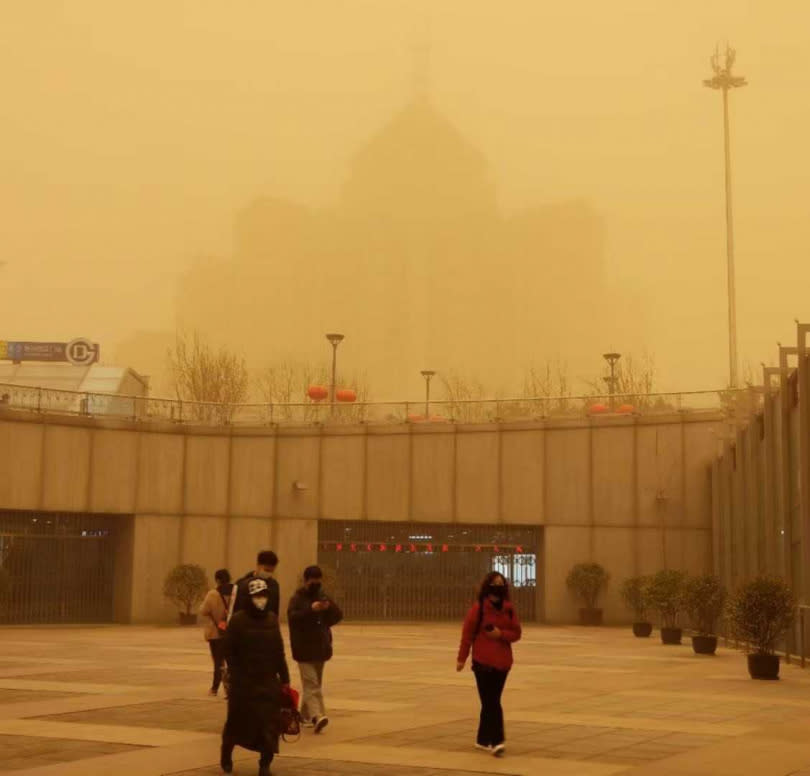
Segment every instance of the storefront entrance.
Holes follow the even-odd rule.
[[[113,621],[115,537],[115,527],[125,518],[109,516],[1,510],[0,515],[0,623],[25,624],[54,623],[105,623]]]
[[[397,523],[365,521],[320,521],[319,526],[319,561],[327,577],[327,582],[352,619],[381,620],[458,620],[464,616],[485,574],[493,569],[503,573],[512,586],[512,598],[522,619],[531,621],[539,618],[537,595],[538,562],[540,557],[541,529],[535,527],[500,525]]]

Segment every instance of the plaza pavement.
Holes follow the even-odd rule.
[[[681,776],[810,776],[810,672],[783,664],[781,682],[753,682],[748,678],[743,654],[723,648],[715,658],[692,655],[691,646],[663,646],[657,638],[635,639],[629,629],[526,626],[505,694],[508,754],[502,761],[472,749],[478,709],[472,674],[454,672],[459,627],[433,624],[394,625],[344,624],[335,630],[335,658],[326,670],[326,695],[332,724],[317,738],[309,729],[299,743],[284,745],[272,771],[279,776],[465,776],[488,773],[522,776]],[[218,774],[218,734],[224,718],[225,701],[205,696],[211,676],[207,648],[198,629],[111,626],[94,628],[5,628],[0,631],[0,773],[72,776],[205,776]],[[237,749],[235,774],[256,774],[255,754]]]

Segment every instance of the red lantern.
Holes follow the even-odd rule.
[[[424,422],[425,418],[423,415],[415,414],[408,414],[408,422],[417,423]]]
[[[336,398],[338,402],[355,402],[357,398],[356,392],[352,389],[340,389],[336,391],[335,399]]]
[[[602,414],[607,412],[607,406],[601,403],[595,403],[590,406],[588,411],[590,415]]]
[[[619,414],[634,414],[634,406],[630,404],[623,404],[615,411]]]
[[[443,416],[437,415],[431,415],[430,418],[430,422],[447,422],[447,418]]]
[[[325,386],[311,385],[307,391],[307,395],[311,400],[316,401],[321,401],[327,398],[329,394],[328,390]]]

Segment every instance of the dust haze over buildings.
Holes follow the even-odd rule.
[[[775,340],[790,341],[792,318],[807,316],[809,220],[805,196],[810,169],[802,144],[810,129],[810,108],[801,96],[810,71],[802,33],[810,23],[807,4],[596,2],[574,6],[518,0],[507,7],[453,0],[426,5],[396,0],[226,6],[214,2],[140,3],[138,7],[88,0],[62,7],[9,3],[0,13],[2,102],[0,199],[4,302],[2,337],[36,340],[88,334],[147,373],[163,366],[163,350],[178,324],[198,327],[246,352],[254,368],[281,357],[325,361],[325,330],[345,330],[341,356],[348,370],[367,372],[376,399],[418,395],[421,367],[473,373],[494,390],[518,389],[523,367],[561,356],[575,375],[598,372],[605,348],[654,354],[660,387],[673,390],[722,385],[727,379],[721,113],[717,95],[701,87],[716,40],[731,40],[751,87],[732,97],[739,334],[742,361],[770,360]]]

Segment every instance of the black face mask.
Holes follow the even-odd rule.
[[[321,592],[322,586],[321,582],[316,582],[314,583],[309,583],[307,586],[308,591],[312,596],[317,595]]]
[[[496,597],[499,599],[504,599],[506,592],[505,586],[489,585],[487,588],[487,594],[491,596]]]

